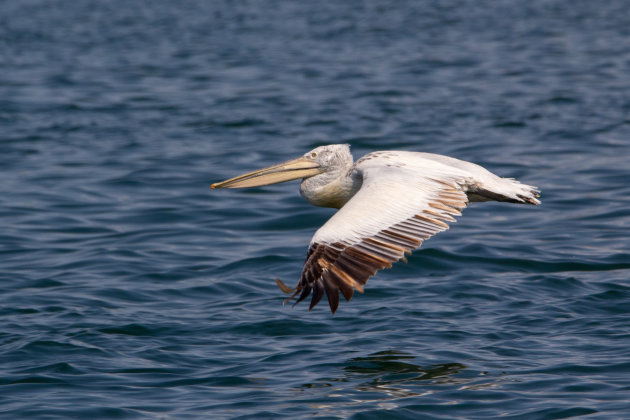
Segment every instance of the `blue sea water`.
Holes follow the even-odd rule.
[[[350,418],[354,419],[551,418],[630,418],[630,8],[627,1],[366,1],[327,2],[3,0],[0,7],[0,418],[14,419]],[[542,189],[542,207],[477,202],[449,230],[429,240],[404,263],[379,273],[349,302],[343,302],[334,317],[323,303],[309,313],[306,305],[286,306],[273,278],[297,283],[310,237],[333,211],[312,207],[299,196],[296,182],[249,190],[210,190],[211,183],[297,156],[327,143],[350,143],[356,157],[375,150],[412,150],[444,154],[480,163],[501,176],[513,177]]]

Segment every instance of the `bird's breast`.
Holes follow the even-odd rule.
[[[300,192],[303,197],[313,205],[323,207],[335,208],[338,209],[342,207],[353,197],[360,187],[361,184],[359,179],[352,177],[340,177],[324,184],[313,182],[312,178],[305,179],[300,186]]]

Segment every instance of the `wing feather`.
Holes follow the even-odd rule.
[[[292,297],[299,295],[296,304],[312,294],[309,311],[326,295],[332,312],[336,312],[339,302],[339,292],[348,302],[352,297],[355,289],[362,293],[367,280],[381,269],[388,268],[422,245],[423,241],[448,228],[447,222],[455,222],[454,216],[459,216],[469,202],[465,192],[466,172],[453,168],[440,167],[427,169],[393,164],[388,156],[373,156],[369,159],[358,161],[354,168],[362,177],[362,187],[349,201],[318,230],[311,241],[302,273]]]

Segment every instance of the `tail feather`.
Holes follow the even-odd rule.
[[[537,187],[521,183],[511,178],[500,178],[501,184],[483,185],[477,185],[476,188],[471,188],[468,193],[470,201],[494,201],[524,204],[538,205],[542,202],[538,199],[540,196],[540,191]]]
[[[540,197],[540,191],[537,187],[521,183],[513,179],[509,179],[515,195],[521,203],[535,205],[541,204],[541,202],[538,198]]]

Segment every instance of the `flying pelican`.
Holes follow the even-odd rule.
[[[367,280],[380,269],[388,268],[422,245],[423,241],[446,228],[469,202],[494,200],[503,202],[538,205],[539,189],[508,178],[502,178],[473,163],[442,155],[407,151],[378,151],[367,154],[354,163],[348,144],[336,144],[318,147],[298,158],[213,184],[211,188],[239,188],[263,186],[302,178],[300,194],[313,205],[339,209],[315,234],[310,243],[300,280],[293,290],[276,278],[276,282],[282,291],[292,295],[287,301],[298,295],[296,304],[312,294],[309,311],[326,295],[333,315],[339,305],[339,291],[349,302],[355,289],[362,293]]]

